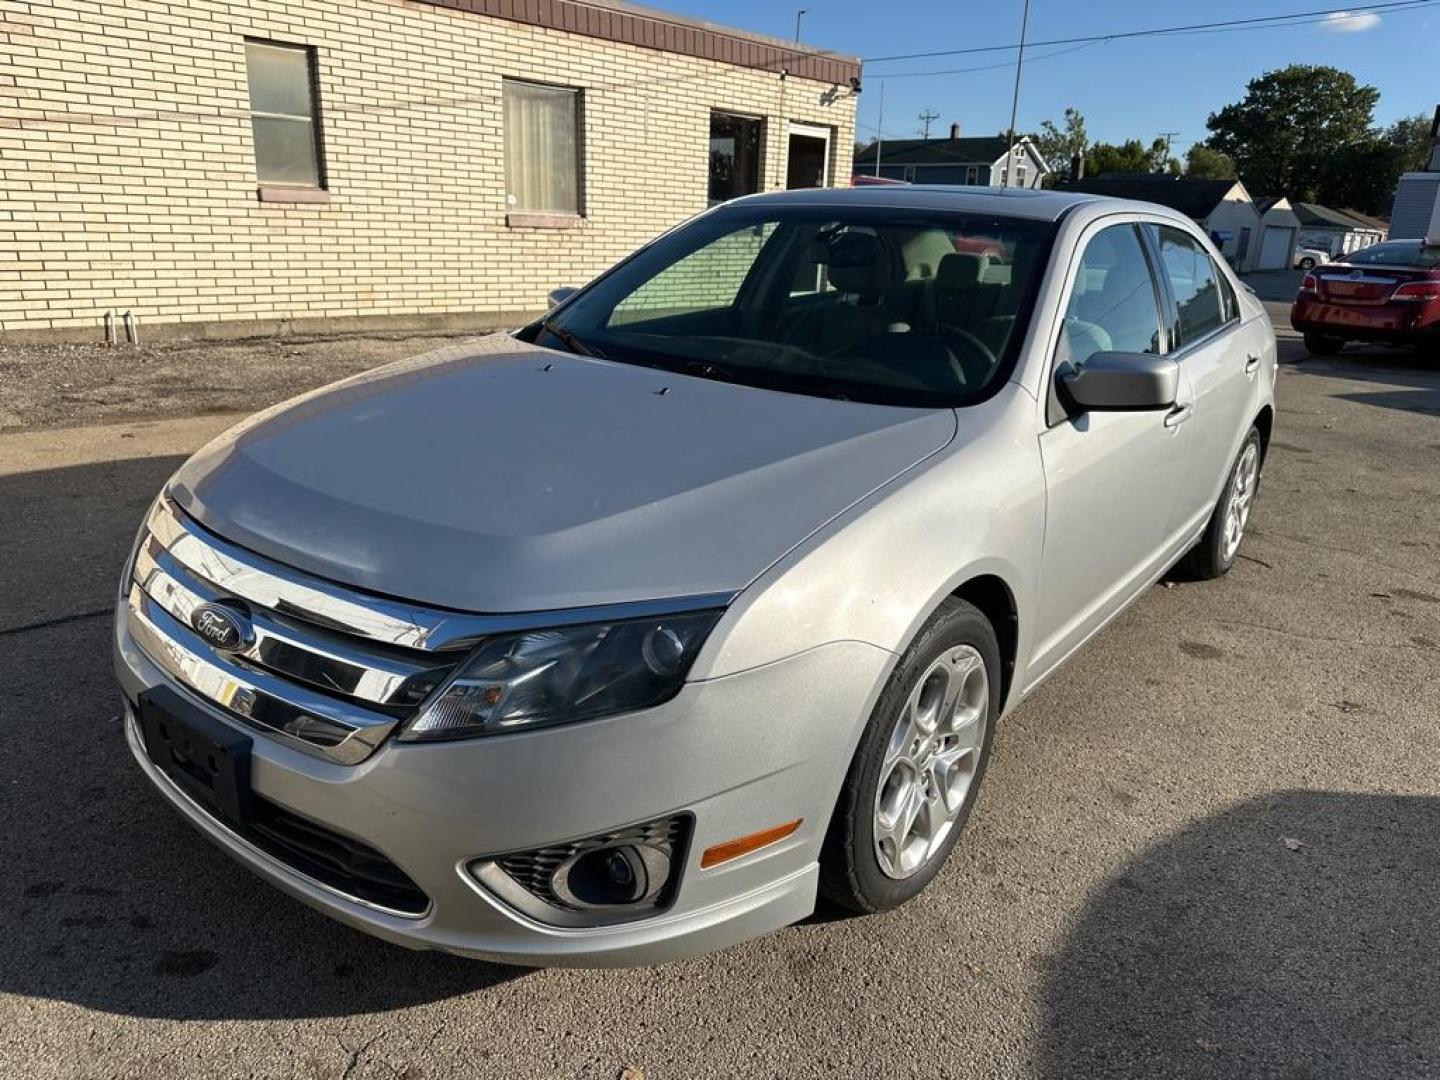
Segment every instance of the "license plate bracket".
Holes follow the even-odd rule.
[[[251,739],[188,701],[169,688],[161,686],[146,691],[139,696],[138,713],[147,756],[162,772],[205,808],[233,825],[243,824],[249,816]]]

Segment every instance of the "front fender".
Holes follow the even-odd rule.
[[[939,604],[973,577],[992,574],[1004,581],[1015,601],[1018,620],[1017,662],[1028,656],[1045,521],[1044,477],[1034,428],[1035,402],[1023,389],[1011,383],[988,402],[959,411],[959,435],[945,451],[870,495],[771,567],[743,591],[717,627],[691,674],[692,679],[714,678],[755,667],[832,642],[854,639],[900,654]]]

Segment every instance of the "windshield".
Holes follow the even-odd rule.
[[[1425,269],[1440,267],[1440,246],[1425,245],[1419,240],[1386,242],[1353,252],[1343,257],[1345,263],[1353,265],[1379,265]]]
[[[975,214],[922,212],[909,209],[759,206],[729,208],[700,217],[649,246],[583,291],[554,315],[533,336],[544,344],[618,361],[781,390],[880,403],[922,406],[959,406],[985,398],[1010,375],[1054,231],[1053,223]]]

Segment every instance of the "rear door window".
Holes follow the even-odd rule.
[[[1147,225],[1159,251],[1162,269],[1168,281],[1177,308],[1177,318],[1175,347],[1182,348],[1218,330],[1238,316],[1237,305],[1222,274],[1198,239],[1179,229],[1168,226]]]

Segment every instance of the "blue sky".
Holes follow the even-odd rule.
[[[1091,139],[1113,141],[1177,131],[1172,150],[1182,155],[1190,142],[1204,140],[1207,114],[1243,96],[1246,82],[1264,71],[1297,62],[1334,65],[1382,91],[1376,119],[1382,123],[1417,112],[1429,115],[1440,100],[1440,5],[1359,17],[1336,26],[1305,25],[1109,42],[1042,59],[1059,47],[1028,52],[1017,126],[1028,131],[1074,104],[1085,115]],[[1018,39],[1022,0],[789,0],[649,0],[668,10],[786,38],[793,36],[795,9],[806,6],[802,40],[817,46],[866,57],[1011,43]],[[934,58],[867,64],[859,115],[862,142],[878,124],[880,82],[885,81],[885,129],[888,137],[915,137],[922,108],[940,113],[931,134],[945,132],[954,120],[965,134],[992,134],[1008,126],[1014,53]],[[1344,0],[1206,0],[1205,4],[1128,0],[1031,0],[1029,39],[1035,40],[1335,8]],[[961,74],[886,79],[887,74],[996,65],[1010,60],[1011,66]]]

